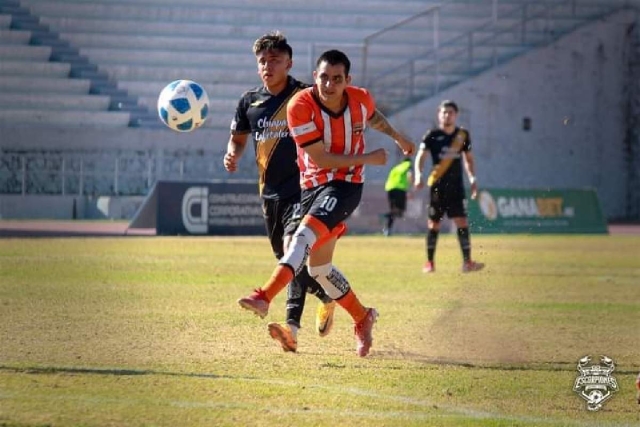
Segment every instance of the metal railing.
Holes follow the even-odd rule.
[[[422,100],[435,95],[453,85],[507,61],[529,49],[545,45],[586,23],[628,6],[629,0],[479,0],[474,2],[455,0],[448,0],[364,38],[362,81],[375,94],[379,104],[387,113],[393,113]],[[395,61],[396,65],[391,67],[374,67],[381,57],[396,55],[402,49],[407,50],[408,45],[412,51]]]
[[[145,195],[155,182],[160,179],[181,180],[194,180],[225,179],[229,177],[222,164],[222,152],[213,150],[209,151],[159,150],[141,151],[127,150],[66,151],[58,150],[0,150],[0,194],[16,194],[23,195],[32,194],[105,196],[110,195]],[[241,169],[232,177],[236,179],[256,179],[257,175],[255,164],[247,157]]]

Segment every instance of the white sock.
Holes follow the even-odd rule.
[[[288,324],[289,327],[292,335],[294,339],[297,339],[297,333],[299,328],[297,326],[290,324]]]

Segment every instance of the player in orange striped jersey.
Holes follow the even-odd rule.
[[[407,156],[414,152],[416,145],[394,129],[376,108],[374,99],[366,89],[351,86],[350,61],[342,51],[331,50],[323,53],[317,60],[313,87],[299,91],[287,105],[287,118],[290,130],[298,147],[298,161],[302,189],[302,207],[305,215],[288,248],[271,277],[261,289],[237,301],[242,307],[262,316],[268,312],[269,303],[306,263],[312,277],[321,284],[329,296],[344,308],[354,319],[358,355],[362,357],[368,355],[372,342],[372,329],[377,317],[377,310],[362,305],[345,277],[331,262],[337,240],[336,233],[357,207],[361,199],[365,165],[384,165],[387,160],[387,152],[382,148],[367,152],[363,133],[367,125],[390,136]]]

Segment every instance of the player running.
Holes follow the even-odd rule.
[[[296,93],[287,107],[287,116],[292,135],[298,147],[298,160],[304,217],[293,238],[291,244],[270,278],[262,288],[256,290],[249,296],[238,300],[239,305],[261,316],[266,315],[271,301],[307,263],[311,275],[320,283],[327,293],[350,314],[354,321],[357,353],[361,358],[368,354],[373,341],[372,329],[378,315],[375,308],[365,307],[354,293],[346,277],[331,263],[341,226],[357,207],[361,199],[364,180],[364,165],[384,165],[387,160],[387,152],[381,148],[366,153],[364,132],[367,125],[392,137],[406,155],[413,153],[415,145],[394,129],[375,107],[374,99],[367,90],[350,85],[350,61],[343,52],[336,50],[325,51],[318,59],[314,73],[314,86]]]

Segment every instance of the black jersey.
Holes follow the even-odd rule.
[[[429,150],[431,154],[432,160],[434,165],[438,165],[443,159],[452,159],[451,164],[446,171],[433,185],[443,191],[464,191],[462,172],[462,151],[466,152],[471,151],[471,141],[468,130],[456,127],[454,132],[450,135],[439,129],[432,130],[428,130],[422,139],[420,148],[424,150]],[[461,147],[456,150],[451,146],[455,136],[460,131],[464,137],[464,141]]]
[[[272,95],[263,87],[258,87],[244,93],[237,106],[235,116],[231,126],[231,134],[240,134],[251,133],[253,141],[259,174],[260,195],[265,199],[281,199],[289,197],[300,191],[300,174],[297,162],[296,145],[291,137],[287,124],[286,105],[293,95],[299,91],[309,86],[289,76],[286,88],[277,95]]]

